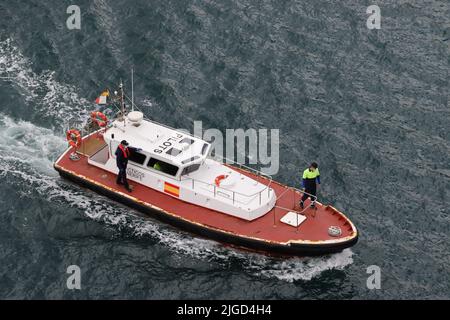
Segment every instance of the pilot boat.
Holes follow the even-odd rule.
[[[198,137],[145,118],[142,112],[136,110],[131,98],[132,110],[127,112],[124,101],[124,91],[121,83],[119,93],[115,91],[115,100],[121,107],[118,116],[110,122],[103,113],[96,111],[91,114],[90,129],[84,134],[77,129],[67,130],[69,146],[55,162],[54,167],[63,177],[181,229],[231,246],[283,256],[305,256],[335,253],[352,246],[357,242],[358,232],[353,223],[341,212],[332,206],[316,202],[314,207],[310,206],[311,200],[306,200],[304,209],[299,209],[299,201],[304,192],[275,181],[269,176],[240,164],[210,156],[211,144]],[[116,183],[117,171],[115,152],[122,140],[126,140],[137,151],[130,153],[127,170],[127,178],[133,190],[129,192]],[[102,96],[110,96],[108,91]]]

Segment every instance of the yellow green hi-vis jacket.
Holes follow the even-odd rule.
[[[318,168],[313,170],[314,171],[310,171],[309,168],[306,168],[303,173],[302,180],[302,187],[307,189],[314,188],[316,187],[316,183],[320,185],[320,173]]]

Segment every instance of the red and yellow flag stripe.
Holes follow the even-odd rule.
[[[180,188],[178,186],[171,184],[167,182],[164,182],[164,192],[165,192],[169,194],[174,196],[179,197],[179,190]]]

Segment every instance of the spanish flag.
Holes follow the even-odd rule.
[[[165,192],[173,196],[179,197],[179,187],[175,185],[168,183],[169,182],[164,182],[164,192]]]
[[[107,100],[107,98],[109,95],[109,91],[107,90],[101,93],[101,94],[95,101],[96,104],[106,104]]]

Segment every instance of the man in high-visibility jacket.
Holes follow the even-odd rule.
[[[302,197],[300,201],[300,206],[303,210],[304,206],[304,202],[309,196],[311,199],[311,207],[314,208],[315,204],[317,189],[317,184],[320,184],[320,174],[317,163],[313,162],[308,168],[304,170],[302,178],[302,186],[305,192]]]

